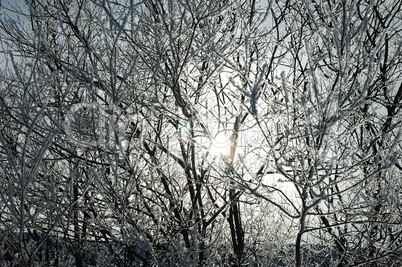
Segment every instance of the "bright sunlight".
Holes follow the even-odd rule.
[[[227,132],[221,131],[215,135],[215,136],[212,141],[209,149],[212,156],[216,157],[221,156],[229,156],[230,146],[230,139]]]

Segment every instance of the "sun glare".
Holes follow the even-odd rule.
[[[226,156],[226,158],[229,154],[230,145],[230,141],[228,136],[227,133],[221,131],[217,133],[212,141],[211,145],[209,150],[210,150],[211,155],[216,156]]]

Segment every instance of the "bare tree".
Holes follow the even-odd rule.
[[[1,226],[3,263],[18,265],[152,265],[227,265],[316,264],[396,264],[400,263],[401,221],[399,206],[400,180],[401,62],[400,57],[401,1],[289,1],[202,1],[156,0],[134,1],[26,1],[15,7],[3,6],[0,28],[2,60],[0,99]]]
[[[391,3],[383,2],[374,4],[361,1],[356,5],[348,1],[324,1],[319,4],[307,2],[291,3],[289,14],[283,30],[289,35],[278,43],[283,55],[279,60],[282,70],[278,68],[272,78],[270,89],[262,90],[257,111],[254,116],[268,147],[267,172],[280,173],[283,180],[293,185],[296,193],[296,200],[280,191],[287,203],[284,205],[278,202],[273,203],[289,216],[299,220],[299,226],[295,244],[296,265],[301,266],[303,258],[302,238],[305,232],[317,233],[314,238],[332,242],[339,256],[334,261],[341,265],[346,264],[374,263],[395,264],[399,259],[400,252],[396,246],[400,241],[400,213],[394,200],[400,197],[394,176],[400,171],[397,155],[400,148],[400,140],[398,131],[400,106],[400,44],[391,40],[400,38],[400,2]],[[269,193],[280,189],[278,185],[272,187],[263,184],[263,179],[256,177],[255,186],[243,182],[243,186],[255,195],[271,201]]]

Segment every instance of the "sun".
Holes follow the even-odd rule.
[[[215,157],[227,157],[229,156],[230,144],[230,139],[227,132],[221,131],[214,136],[211,142],[209,150],[211,155]]]

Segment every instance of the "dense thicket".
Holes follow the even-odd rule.
[[[0,265],[5,266],[91,266],[204,266],[342,265],[398,266],[402,261],[401,175],[402,67],[402,1],[341,0],[299,1],[222,0],[218,1],[186,0],[68,0],[27,1],[1,5],[0,137]]]

